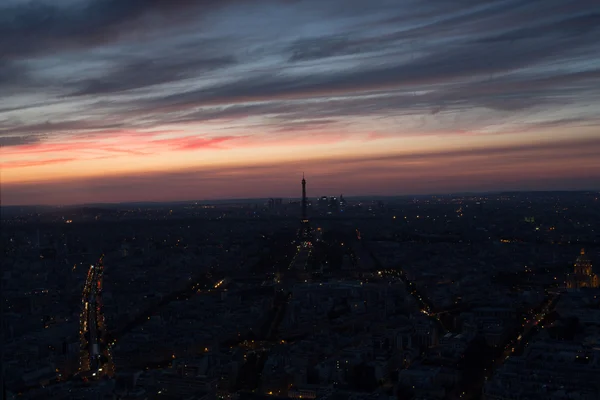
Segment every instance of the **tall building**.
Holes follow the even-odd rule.
[[[301,242],[310,242],[311,232],[310,224],[308,219],[307,212],[307,206],[306,185],[306,181],[303,173],[302,184],[302,207],[301,224],[299,234],[299,238]]]
[[[344,199],[342,194],[340,194],[339,202],[339,206],[341,210],[345,210],[344,209],[346,206],[346,200]]]
[[[586,256],[584,248],[582,249],[574,264],[574,270],[572,274],[568,274],[566,283],[568,289],[591,288],[599,288],[600,285],[599,275],[594,273],[591,260]]]
[[[327,196],[323,196],[318,199],[318,206],[321,211],[326,211],[328,207],[329,203],[329,200]]]
[[[303,172],[302,185],[302,222],[306,221],[307,223],[307,208],[306,187],[306,181]]]
[[[268,201],[268,208],[271,210],[273,210],[281,207],[282,203],[282,199],[280,198],[270,198]]]
[[[330,211],[337,211],[339,207],[339,202],[337,198],[337,197],[333,196],[335,197],[330,197],[328,206]]]

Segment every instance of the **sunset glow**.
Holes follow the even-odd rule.
[[[348,195],[395,195],[465,191],[596,189],[600,187],[600,51],[598,43],[600,21],[581,14],[593,3],[550,1],[541,13],[524,1],[458,2],[452,6],[443,2],[399,1],[347,2],[228,1],[224,2],[108,2],[93,0],[45,2],[37,8],[15,0],[0,6],[0,15],[19,16],[18,22],[0,26],[0,113],[1,204],[62,204],[150,200],[154,201],[285,196],[298,196],[298,182],[303,172],[310,176],[312,196],[323,192]],[[40,19],[48,7],[55,9],[52,18]],[[8,37],[23,37],[18,45]]]

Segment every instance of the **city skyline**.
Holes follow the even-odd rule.
[[[298,197],[298,182],[303,170],[310,181],[310,194],[378,195],[382,196],[525,190],[600,190],[600,140],[598,118],[600,114],[600,52],[596,45],[600,11],[595,1],[522,1],[460,2],[372,1],[291,2],[282,0],[249,2],[177,1],[122,2],[98,0],[39,1],[29,5],[19,0],[12,0],[0,6],[0,47],[0,92],[0,149],[1,204],[8,205],[104,203],[239,198]]]

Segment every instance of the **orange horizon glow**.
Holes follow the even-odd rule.
[[[86,197],[87,184],[94,188],[95,182],[130,181],[118,190],[111,190],[101,200],[110,203],[110,198],[140,201],[153,196],[162,201],[190,198],[267,197],[280,194],[295,195],[297,175],[301,170],[307,173],[310,183],[319,190],[326,190],[327,184],[344,193],[395,194],[416,194],[451,189],[487,188],[486,180],[509,187],[512,180],[517,185],[523,181],[567,180],[573,176],[585,176],[585,171],[600,171],[600,160],[595,156],[600,149],[600,140],[593,129],[580,129],[577,140],[548,139],[548,131],[497,135],[469,135],[469,146],[464,146],[465,134],[408,135],[404,137],[365,134],[346,137],[331,135],[308,136],[265,144],[248,136],[229,136],[216,139],[192,136],[163,138],[165,134],[138,136],[120,135],[118,141],[113,137],[73,142],[42,143],[2,149],[1,177],[3,186],[10,190],[31,186],[48,191],[53,187],[58,193],[55,201],[46,194],[46,204],[93,202],[100,199],[96,193]],[[156,191],[172,185],[172,176],[183,176],[193,185],[196,174],[200,180],[211,176],[227,184],[214,186],[218,190],[198,187],[175,191],[170,189],[157,196],[135,189],[147,186],[154,178]],[[79,187],[81,193],[67,201],[61,199],[60,191],[69,186]],[[14,199],[2,193],[3,204],[39,204],[37,196],[27,202]],[[403,181],[403,187],[390,191],[384,182]],[[549,165],[548,160],[554,158],[557,164]],[[381,185],[381,189],[372,186],[376,183]],[[141,179],[146,182],[141,184],[135,179]]]

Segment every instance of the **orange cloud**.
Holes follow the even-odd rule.
[[[42,166],[61,163],[65,163],[77,160],[77,158],[57,158],[59,159],[54,159],[34,161],[15,161],[5,162],[0,164],[0,168],[8,169],[15,168],[23,168],[37,166]]]
[[[174,150],[193,150],[211,148],[221,148],[224,143],[239,139],[237,136],[224,136],[212,138],[208,138],[193,136],[189,136],[185,137],[182,137],[163,139],[154,140],[149,143],[150,145],[164,147]]]

